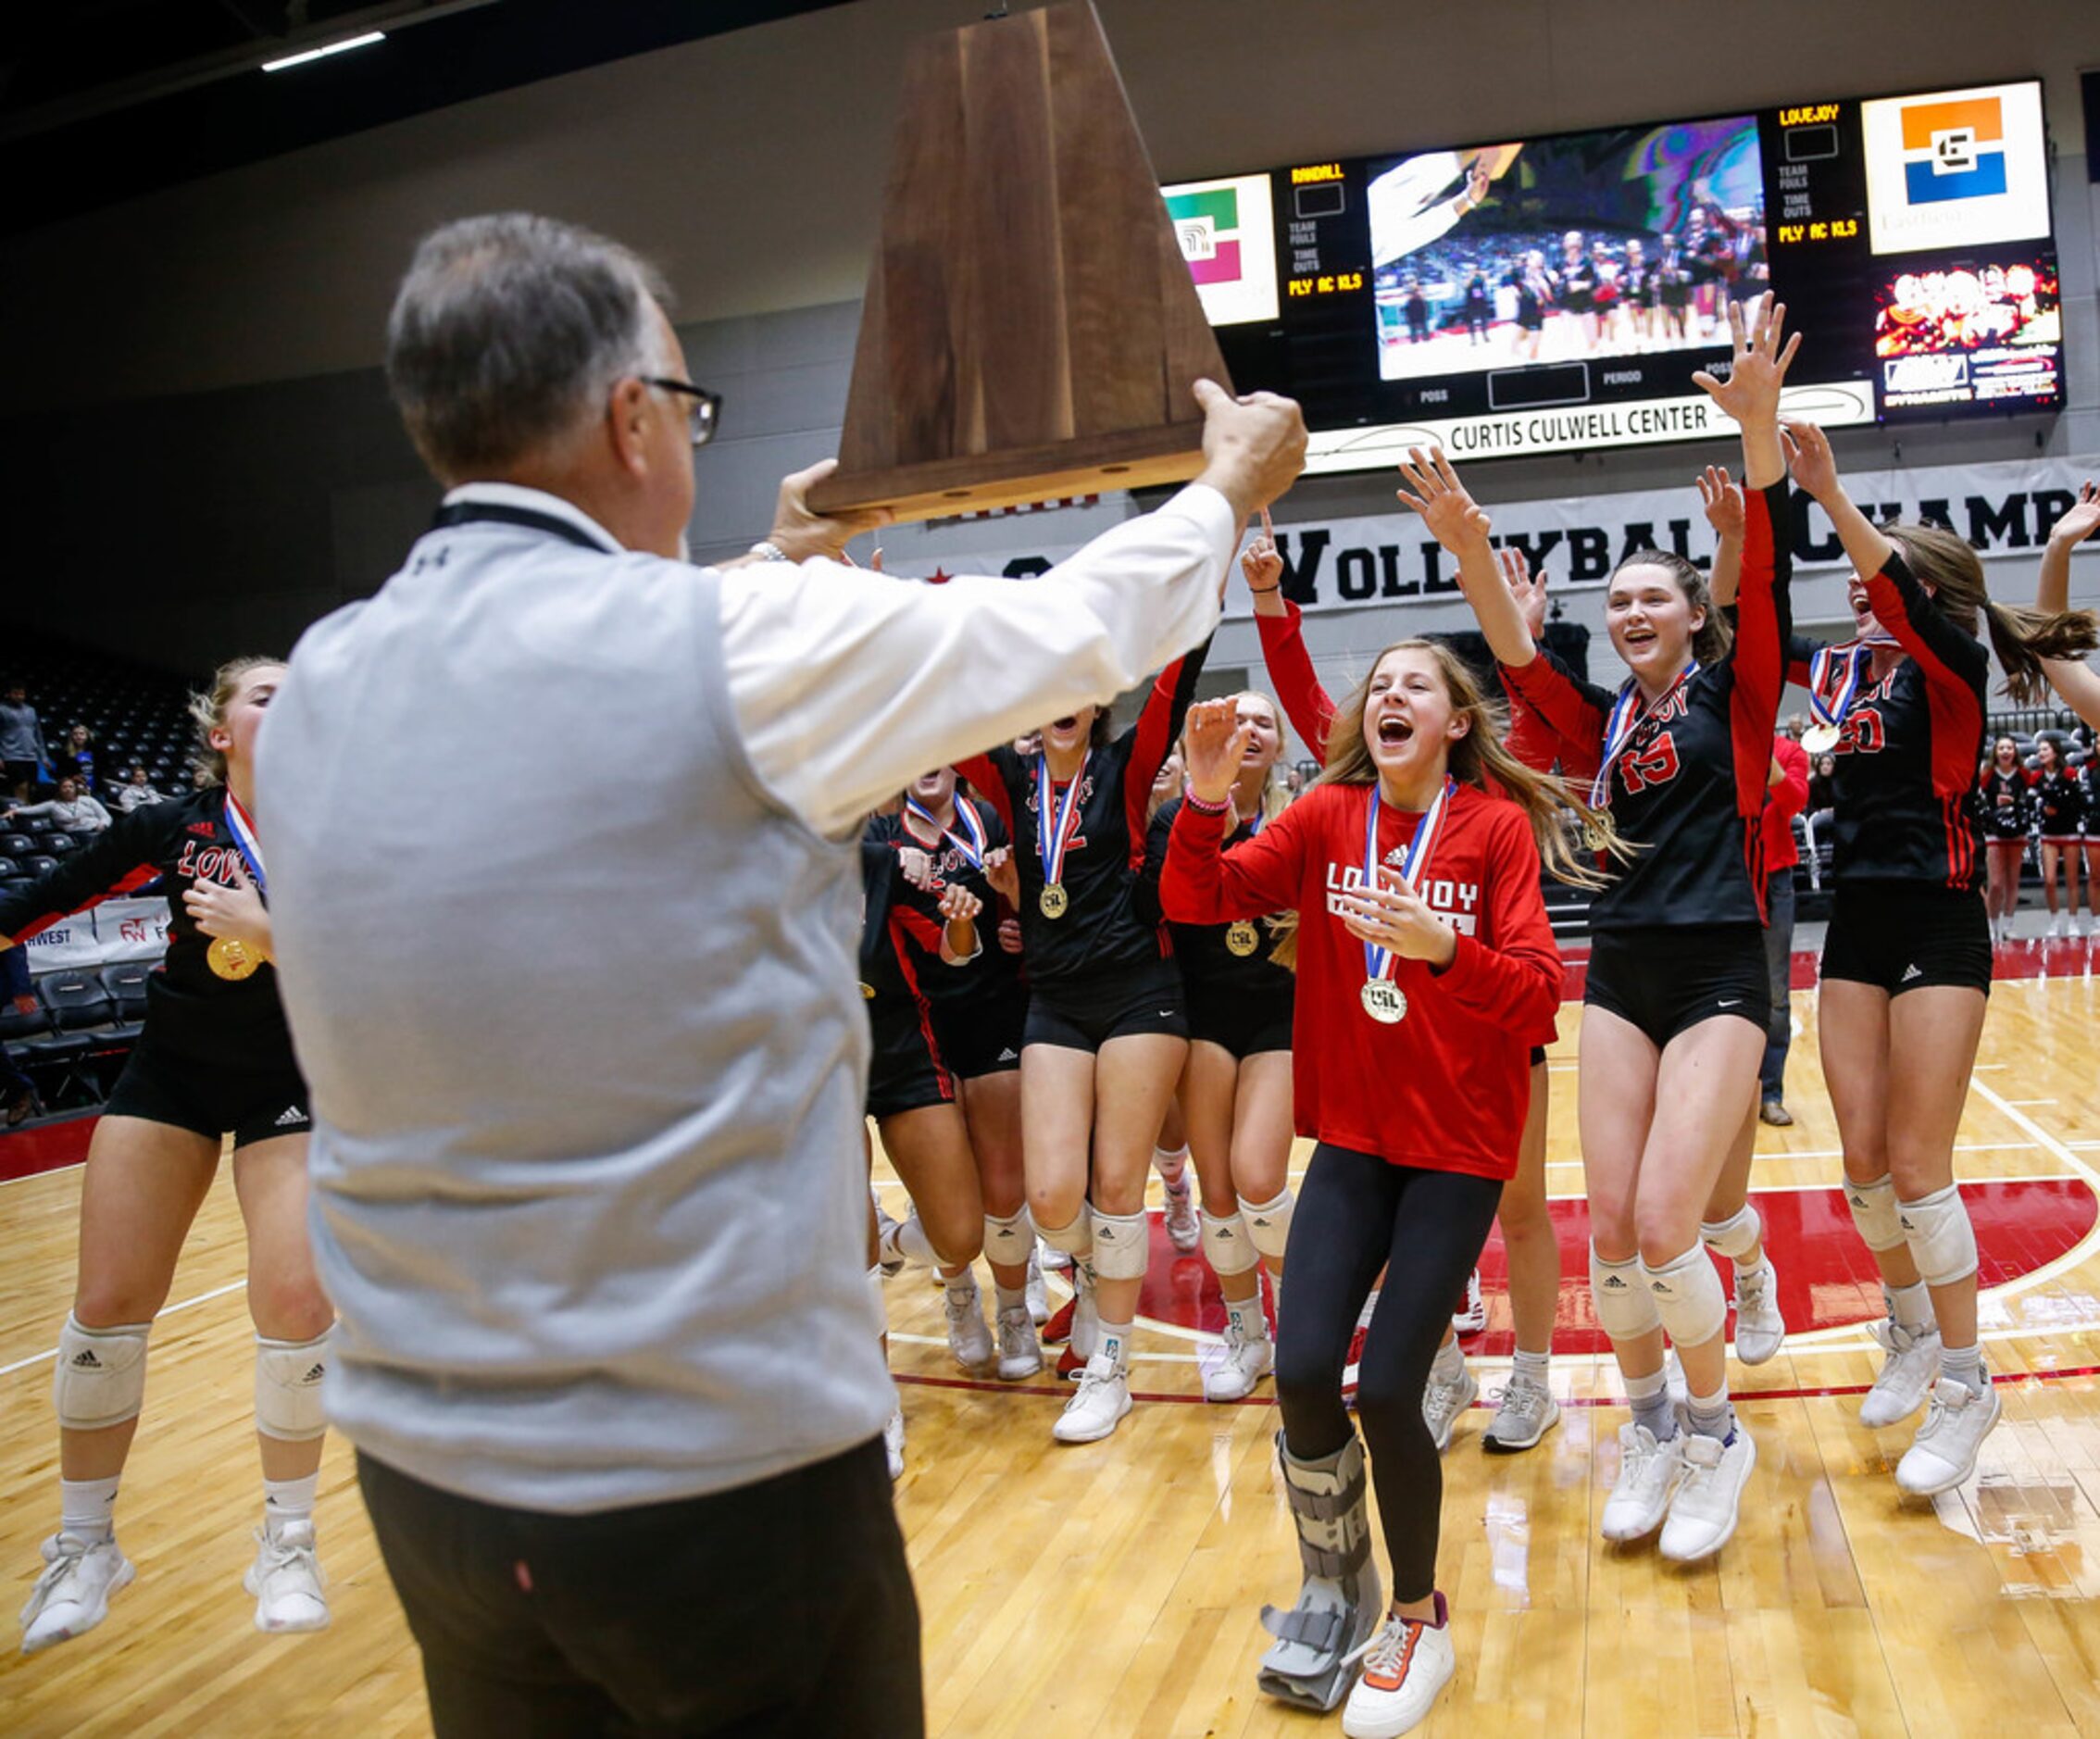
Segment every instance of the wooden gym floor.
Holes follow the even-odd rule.
[[[1508,1341],[1496,1243],[1489,1247],[1491,1330],[1472,1344],[1484,1394],[1446,1456],[1442,1583],[1452,1603],[1459,1671],[1423,1733],[1453,1735],[2100,1735],[2100,943],[2007,949],[1997,985],[1961,1136],[1960,1165],[1985,1252],[1987,1354],[2002,1382],[2006,1414],[1970,1484],[1930,1506],[1899,1503],[1889,1472],[1912,1430],[1864,1431],[1856,1408],[1876,1362],[1860,1323],[1876,1307],[1833,1183],[1838,1144],[1817,1068],[1814,996],[1797,989],[1787,1131],[1762,1130],[1757,1177],[1794,1339],[1756,1371],[1731,1365],[1760,1453],[1738,1535],[1715,1563],[1675,1570],[1646,1546],[1606,1548],[1594,1532],[1625,1415],[1587,1316],[1580,1261],[1565,1264],[1559,1426],[1533,1453],[1488,1458],[1479,1442]],[[1243,1406],[1204,1406],[1196,1372],[1217,1298],[1200,1260],[1173,1257],[1157,1233],[1133,1374],[1141,1403],[1108,1443],[1062,1449],[1048,1437],[1062,1386],[971,1381],[946,1356],[936,1289],[908,1273],[887,1292],[910,1444],[898,1497],[923,1607],[930,1731],[944,1735],[1314,1735],[1340,1724],[1277,1707],[1254,1691],[1262,1602],[1290,1603],[1298,1582],[1293,1537],[1272,1465],[1269,1385]],[[12,1734],[420,1734],[428,1732],[418,1664],[356,1497],[349,1453],[331,1441],[318,1515],[336,1620],[318,1636],[262,1638],[239,1584],[258,1516],[241,1230],[224,1176],[199,1218],[155,1341],[147,1407],[119,1508],[123,1538],[140,1575],[93,1635],[27,1659],[0,1641],[0,1731]],[[11,1621],[56,1514],[50,1356],[72,1280],[77,1167],[0,1183],[0,1564]],[[1552,1189],[1577,1197],[1572,1082],[1578,1010],[1568,1006],[1553,1057]],[[1569,1256],[1580,1249],[1580,1205],[1556,1208]]]

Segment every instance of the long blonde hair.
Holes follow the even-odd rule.
[[[1557,881],[1592,891],[1606,885],[1605,873],[1577,852],[1567,823],[1573,821],[1585,850],[1624,859],[1631,849],[1618,838],[1608,812],[1590,806],[1559,777],[1531,769],[1510,753],[1505,743],[1508,726],[1505,709],[1484,694],[1465,664],[1444,644],[1414,637],[1384,647],[1372,661],[1369,673],[1340,706],[1329,730],[1326,760],[1318,783],[1374,784],[1380,776],[1362,731],[1373,677],[1387,657],[1399,650],[1426,651],[1436,665],[1455,714],[1469,719],[1469,730],[1447,745],[1449,773],[1461,782],[1506,796],[1525,811],[1543,861]]]
[[[1934,606],[1973,637],[1979,633],[1979,615],[2005,674],[2003,693],[2021,704],[2034,705],[2050,692],[2043,659],[2074,660],[2082,658],[2100,644],[2094,614],[2087,610],[2047,613],[1992,601],[1981,565],[1973,545],[1943,526],[1898,521],[1880,528],[1897,547],[1915,578],[1931,587]]]
[[[225,783],[227,772],[225,755],[209,744],[210,732],[225,725],[227,714],[244,677],[258,668],[282,668],[283,659],[249,654],[231,659],[217,669],[208,690],[191,694],[187,710],[198,739],[191,759],[196,783],[200,788]]]

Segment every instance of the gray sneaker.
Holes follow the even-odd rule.
[[[1425,1391],[1423,1406],[1425,1419],[1440,1454],[1448,1448],[1457,1419],[1479,1395],[1479,1384],[1469,1370],[1461,1367],[1459,1376],[1452,1382],[1440,1381],[1433,1370]]]
[[[1546,1383],[1529,1376],[1513,1373],[1508,1383],[1494,1394],[1497,1410],[1483,1435],[1482,1447],[1488,1454],[1516,1453],[1534,1447],[1557,1422],[1560,1411]]]
[[[1736,1269],[1737,1321],[1734,1341],[1736,1356],[1742,1364],[1754,1367],[1768,1361],[1778,1353],[1787,1330],[1777,1298],[1776,1271],[1769,1257],[1753,1269]]]

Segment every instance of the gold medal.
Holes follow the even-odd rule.
[[[1361,997],[1366,1012],[1373,1020],[1382,1024],[1397,1024],[1405,1019],[1407,1012],[1407,1000],[1403,991],[1387,978],[1367,980],[1362,989]]]
[[[207,949],[206,963],[212,973],[222,980],[236,982],[247,979],[259,970],[262,961],[242,943],[224,937],[212,940]]]
[[[1039,908],[1045,919],[1055,920],[1061,918],[1069,908],[1069,896],[1063,885],[1057,882],[1044,885],[1039,897]]]
[[[1259,945],[1259,934],[1254,922],[1243,920],[1231,923],[1226,932],[1225,942],[1229,952],[1235,957],[1244,958],[1255,954]]]
[[[863,981],[859,985],[860,993],[865,1000],[873,1000],[877,995],[875,988]]]

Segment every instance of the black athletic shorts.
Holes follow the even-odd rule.
[[[1156,1032],[1186,1038],[1190,1032],[1184,991],[1178,968],[1171,959],[1114,973],[1094,983],[1032,987],[1024,1029],[1024,1045],[1047,1045],[1093,1052],[1111,1038]]]
[[[149,1028],[131,1052],[103,1109],[103,1115],[131,1117],[186,1130],[217,1140],[231,1132],[235,1149],[277,1137],[309,1133],[312,1126],[306,1083],[289,1055],[266,1046],[252,1060],[219,1057],[206,1062],[167,1044],[156,1044]]]
[[[879,1120],[930,1106],[955,1102],[955,1083],[930,1029],[921,1023],[918,1009],[908,1003],[873,1002],[869,1007],[872,1045],[865,1113]]]
[[[966,1081],[1018,1070],[1029,1002],[1027,992],[1017,985],[983,998],[933,1005],[934,1032],[942,1057],[954,1077]]]
[[[1295,986],[1287,986],[1281,991],[1258,995],[1195,982],[1186,988],[1188,1034],[1191,1039],[1219,1045],[1237,1060],[1266,1052],[1289,1052],[1292,1045]]]
[[[1931,884],[1880,882],[1838,884],[1820,964],[1820,978],[1869,983],[1894,995],[1928,986],[1959,986],[1989,992],[1993,972],[1993,948],[1984,900],[1979,892],[1956,892]]]
[[[1584,1000],[1636,1025],[1658,1048],[1694,1025],[1716,1016],[1740,1016],[1764,1032],[1769,1029],[1771,1007],[1763,926],[1753,923],[1646,927],[1594,932]]]
[[[1531,1048],[1529,1060],[1531,1067],[1535,1068],[1544,1064],[1547,1060],[1546,1046],[1538,1045]]]

